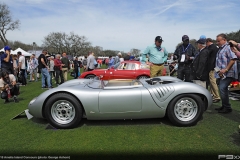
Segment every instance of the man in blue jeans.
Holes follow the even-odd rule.
[[[47,60],[45,55],[47,54],[47,50],[43,50],[42,53],[38,58],[39,69],[40,68],[41,68],[42,82],[42,89],[47,88],[45,83],[45,79],[47,80],[47,84],[49,89],[52,88],[50,81],[50,77],[51,79],[49,72],[49,67],[47,65]]]
[[[217,66],[220,70],[219,72],[215,73],[215,77],[218,78],[220,78],[219,87],[220,95],[222,102],[222,106],[219,108],[214,109],[217,110],[218,110],[219,113],[228,113],[232,112],[231,104],[229,102],[229,94],[228,87],[232,81],[238,77],[237,70],[237,66],[236,62],[237,58],[235,54],[232,52],[230,47],[228,43],[227,44],[227,39],[226,35],[222,33],[222,34],[217,35],[217,39],[216,40],[219,47],[219,50],[216,56],[216,68]]]

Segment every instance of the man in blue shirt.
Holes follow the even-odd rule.
[[[10,51],[11,53],[11,48],[8,46],[6,46],[4,47],[5,53],[1,55],[1,69],[2,71],[6,71],[10,74],[13,74],[13,61]]]
[[[1,67],[2,69],[1,64],[1,55],[5,53],[2,51],[0,53],[0,76],[1,74]]]
[[[109,61],[108,66],[109,70],[114,64],[114,60],[111,55],[110,57],[109,55]]]
[[[161,36],[157,36],[155,39],[155,44],[152,45],[147,47],[143,53],[142,56],[142,61],[147,63],[146,64],[150,66],[150,73],[151,77],[162,76],[162,72],[164,68],[164,62],[167,61],[168,53],[164,46],[163,48],[161,45],[163,40]],[[146,57],[147,55],[148,57],[148,62],[146,62]]]

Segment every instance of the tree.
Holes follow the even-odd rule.
[[[66,52],[71,55],[77,56],[82,55],[88,51],[91,45],[91,43],[86,40],[88,39],[84,36],[80,36],[72,32],[71,31],[69,35],[63,32],[53,32],[51,33],[45,37],[44,36],[43,46],[48,49],[49,52],[57,53],[61,53]]]
[[[236,32],[226,33],[228,41],[229,40],[233,40],[237,42],[240,42],[240,30],[239,30]]]
[[[140,51],[142,50],[136,49],[131,49],[130,54],[131,52],[131,55],[135,56],[135,57],[140,55]]]
[[[8,41],[6,37],[6,35],[7,31],[12,30],[12,31],[19,28],[20,22],[19,20],[13,21],[12,17],[10,13],[9,7],[5,4],[1,3],[3,4],[0,3],[0,38],[4,45],[4,46],[8,45]]]

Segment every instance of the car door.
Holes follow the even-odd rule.
[[[113,76],[114,79],[135,79],[136,70],[135,69],[135,63],[121,63],[120,65],[122,66],[117,67],[119,68],[115,70]]]
[[[102,79],[103,80],[115,79],[114,78],[114,69],[110,68],[111,69],[107,69],[104,71],[104,75]]]
[[[99,109],[100,113],[121,113],[136,112],[140,112],[142,108],[142,92],[140,88],[122,88],[120,89],[103,89],[99,94]]]

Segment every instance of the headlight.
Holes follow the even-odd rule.
[[[35,98],[30,101],[29,105],[33,104],[37,98],[36,96]]]

